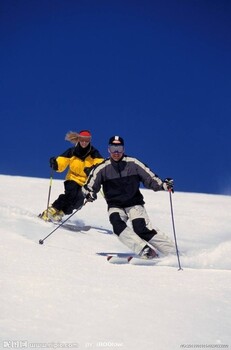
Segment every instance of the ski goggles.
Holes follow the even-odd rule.
[[[79,142],[90,142],[91,140],[91,136],[79,136],[78,139]]]
[[[123,153],[124,151],[124,146],[120,145],[109,145],[109,152],[112,153]]]

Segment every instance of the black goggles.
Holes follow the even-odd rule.
[[[124,151],[124,146],[120,145],[109,145],[109,152],[112,153],[123,153]]]

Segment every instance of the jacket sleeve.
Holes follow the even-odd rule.
[[[83,188],[83,192],[85,195],[89,193],[90,192],[98,193],[100,190],[102,182],[102,172],[104,168],[104,165],[105,161],[104,161],[95,167],[93,169],[90,173],[87,181]]]
[[[151,189],[155,191],[159,191],[163,190],[163,182],[155,173],[150,170],[150,168],[143,163],[136,159],[135,161],[137,166],[137,170],[142,182],[146,188]]]
[[[70,160],[73,154],[73,148],[70,148],[63,153],[64,154],[59,155],[56,159],[58,165],[58,169],[57,172],[63,172],[69,165],[70,164]]]

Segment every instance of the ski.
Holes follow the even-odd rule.
[[[107,260],[109,263],[116,264],[129,264],[136,265],[151,266],[156,265],[158,262],[158,258],[152,259],[143,259],[137,256],[133,255],[109,255],[107,256]]]

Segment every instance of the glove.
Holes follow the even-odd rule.
[[[163,182],[162,187],[165,191],[172,191],[170,192],[174,193],[174,180],[170,178],[166,178]]]
[[[96,200],[97,198],[97,194],[93,192],[90,192],[86,194],[86,198],[88,202],[92,202]]]
[[[53,158],[50,158],[50,166],[53,170],[57,171],[58,169],[58,164],[55,157],[51,157]]]

